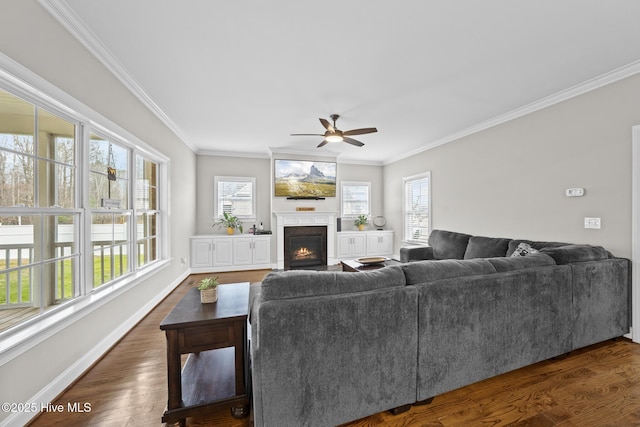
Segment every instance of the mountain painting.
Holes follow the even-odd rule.
[[[336,197],[336,163],[332,162],[321,162],[277,159],[274,166],[275,172],[275,196],[280,197],[298,197],[302,198],[306,197],[310,198],[315,197]]]

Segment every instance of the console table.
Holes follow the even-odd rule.
[[[201,304],[198,288],[192,288],[165,318],[160,325],[160,329],[165,331],[167,347],[168,399],[167,409],[162,416],[162,422],[167,423],[179,422],[184,425],[186,417],[203,415],[221,407],[229,407],[235,417],[240,418],[249,415],[247,322],[249,291],[249,282],[244,283],[218,285],[218,299],[217,303]],[[181,355],[191,353],[181,371]]]

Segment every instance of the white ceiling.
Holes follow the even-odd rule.
[[[58,18],[160,116],[195,152],[268,155],[270,148],[313,154],[337,153],[340,161],[359,161],[383,164],[566,97],[576,85],[589,89],[608,80],[595,78],[626,66],[613,77],[638,72],[640,56],[640,2],[633,0],[408,0],[400,1],[366,0],[327,0],[316,2],[293,0],[254,0],[222,1],[200,0],[40,0],[41,4]],[[328,118],[333,112],[342,115],[337,124],[341,130],[376,126],[379,133],[355,137],[366,144],[360,148],[343,143],[332,143],[317,149],[322,137],[291,137],[290,133],[323,133],[319,118]]]

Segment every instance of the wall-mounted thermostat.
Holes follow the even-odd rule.
[[[585,191],[584,188],[569,188],[568,190],[567,188],[565,193],[567,197],[579,197],[584,196]]]

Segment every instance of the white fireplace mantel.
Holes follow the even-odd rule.
[[[277,269],[284,269],[284,227],[309,226],[327,226],[327,260],[329,264],[335,263],[335,244],[336,222],[337,214],[333,212],[305,211],[272,212],[276,219]]]

